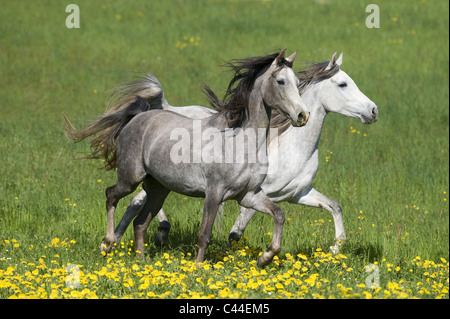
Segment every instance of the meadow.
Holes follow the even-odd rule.
[[[3,2],[0,18],[0,297],[5,298],[296,298],[383,298],[395,299],[424,298],[449,298],[449,4],[446,0],[376,1],[380,11],[380,28],[366,28],[366,6],[374,1],[305,0],[301,1],[73,1],[80,7],[80,28],[67,29],[65,8],[71,1]],[[354,79],[360,90],[377,104],[380,118],[374,125],[364,125],[358,120],[335,114],[327,115],[319,144],[320,167],[314,183],[316,189],[339,202],[342,208],[347,240],[338,255],[328,251],[335,237],[331,214],[323,210],[281,203],[286,215],[282,251],[267,268],[256,267],[257,255],[268,246],[272,236],[273,220],[260,213],[251,221],[241,241],[226,251],[228,233],[240,209],[235,202],[227,202],[224,213],[216,221],[206,260],[199,269],[193,265],[204,200],[171,193],[163,207],[172,225],[169,242],[166,247],[156,247],[153,238],[158,226],[155,221],[149,227],[145,260],[137,259],[133,249],[133,233],[131,227],[112,254],[100,254],[99,247],[106,230],[105,188],[115,183],[115,172],[101,170],[102,162],[75,159],[89,151],[88,143],[71,144],[64,136],[64,113],[79,127],[84,126],[105,111],[110,89],[117,83],[134,80],[144,72],[151,72],[161,81],[168,102],[173,105],[208,104],[200,89],[204,82],[219,94],[225,91],[232,74],[219,65],[227,60],[271,53],[286,46],[289,52],[299,49],[294,69],[303,69],[307,63],[330,59],[334,52],[344,52],[343,69]],[[131,196],[119,202],[116,223],[120,220]]]

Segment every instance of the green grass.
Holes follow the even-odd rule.
[[[355,81],[361,90],[379,106],[379,121],[366,127],[356,120],[331,113],[326,119],[320,143],[320,168],[314,183],[315,188],[339,202],[344,212],[344,224],[348,240],[342,250],[347,259],[334,264],[315,251],[319,248],[326,252],[333,241],[334,227],[327,211],[282,203],[286,217],[280,261],[269,266],[267,279],[292,270],[298,255],[310,257],[302,281],[316,273],[324,280],[322,287],[305,285],[310,289],[303,297],[365,298],[364,288],[358,288],[368,275],[363,268],[372,263],[380,264],[380,285],[392,295],[376,292],[374,297],[405,297],[394,293],[393,283],[400,283],[408,297],[448,297],[449,223],[449,140],[448,1],[379,1],[381,28],[367,30],[365,7],[371,1],[209,1],[182,2],[176,1],[77,1],[81,12],[81,29],[66,29],[66,3],[52,1],[4,3],[0,14],[0,75],[0,259],[0,284],[9,266],[23,276],[26,263],[38,264],[41,257],[49,270],[52,258],[64,269],[67,264],[82,264],[87,273],[93,273],[109,263],[112,269],[122,262],[129,268],[136,262],[133,254],[127,255],[133,236],[131,228],[124,236],[125,247],[108,261],[97,250],[106,230],[105,188],[115,183],[114,173],[98,170],[102,163],[72,159],[89,150],[87,143],[72,145],[64,137],[64,113],[79,127],[86,124],[104,111],[109,89],[119,82],[132,80],[143,70],[155,74],[163,85],[167,99],[173,105],[208,104],[199,89],[205,82],[219,93],[224,92],[232,74],[219,67],[223,60],[266,54],[280,48],[299,49],[295,68],[302,68],[302,62],[328,60],[335,51],[344,52],[343,68]],[[147,254],[154,264],[168,254],[176,260],[164,270],[179,272],[179,260],[192,261],[195,254],[203,201],[171,193],[164,207],[172,225],[170,245],[162,251],[151,242],[157,226],[155,221],[149,228]],[[235,262],[227,261],[211,275],[215,283],[232,274],[240,261],[243,269],[250,270],[258,252],[266,248],[274,225],[268,216],[256,215],[246,231],[247,240],[234,252]],[[219,225],[217,220],[207,258],[212,265],[224,260],[221,251],[238,211],[237,204],[229,202]],[[125,289],[123,275],[120,282],[100,281],[96,292],[99,297],[152,297],[148,295],[134,295],[133,287]],[[247,298],[298,297],[282,293],[267,295],[262,288],[244,292],[230,279],[230,289]],[[188,284],[198,293],[220,297],[219,291],[189,279]],[[53,238],[75,240],[71,247],[51,246]],[[19,296],[19,291],[0,285],[0,297]],[[445,274],[432,276],[430,263],[418,265],[417,256],[432,263]],[[129,196],[120,202],[117,217],[118,222],[128,202]],[[18,290],[33,297],[33,289],[23,284]],[[173,298],[184,294],[181,286],[166,297]],[[295,294],[301,287],[286,285],[285,291]],[[418,282],[425,284],[430,293],[419,293]],[[163,285],[153,288],[159,295],[170,289]],[[338,284],[354,289],[345,295]],[[246,256],[238,252],[249,246]],[[197,274],[207,280],[207,272]]]

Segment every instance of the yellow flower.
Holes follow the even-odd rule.
[[[202,278],[198,278],[200,277],[196,278],[196,282],[200,283],[203,287],[204,285],[204,284],[202,280]]]
[[[372,298],[372,294],[366,291],[363,292],[365,299],[371,299]]]
[[[316,273],[314,274],[313,274],[308,278],[304,280],[305,282],[311,286],[314,286],[315,282],[319,275]]]
[[[124,283],[124,286],[127,287],[133,287],[134,285],[134,280],[131,278],[127,279]]]
[[[251,280],[251,281],[248,282],[247,287],[250,289],[254,289],[258,288],[259,284],[258,283]]]
[[[208,270],[210,269],[210,265],[208,264],[203,264],[202,267],[203,269]]]
[[[217,263],[213,265],[214,269],[224,269],[223,262],[219,262],[221,261],[217,262]]]

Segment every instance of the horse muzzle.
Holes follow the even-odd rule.
[[[375,123],[378,119],[378,110],[376,106],[372,106],[374,107],[371,107],[370,112],[366,115],[361,116],[361,120],[363,124],[370,124]]]
[[[298,116],[297,120],[295,124],[293,124],[293,126],[300,127],[302,127],[306,125],[308,121],[310,114],[310,113],[301,112]]]

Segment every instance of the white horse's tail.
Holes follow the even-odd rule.
[[[152,73],[146,73],[144,77],[136,81],[119,84],[112,89],[112,93],[108,103],[109,107],[105,113],[106,114],[114,113],[127,107],[136,100],[137,96],[144,98],[150,105],[152,109],[159,108],[167,109],[169,105],[164,96],[163,88],[157,78]]]

